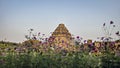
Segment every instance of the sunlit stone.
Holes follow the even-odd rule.
[[[55,38],[56,43],[63,44],[63,43],[70,44],[71,42],[71,35],[69,31],[65,26],[64,24],[59,24],[58,26],[52,34],[53,38],[54,36]]]

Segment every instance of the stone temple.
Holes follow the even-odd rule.
[[[66,28],[64,24],[59,24],[58,26],[52,34],[53,37],[55,37],[56,43],[65,43],[70,44],[71,42],[71,35],[67,28]]]

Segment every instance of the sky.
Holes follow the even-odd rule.
[[[28,34],[28,30],[31,28],[34,29],[34,33],[40,32],[42,34],[46,34],[47,37],[50,36],[50,32],[53,32],[60,23],[64,23],[67,28],[71,34],[72,34],[75,36],[79,36],[83,38],[84,39],[90,39],[97,40],[97,37],[105,36],[104,31],[102,28],[104,22],[107,26],[109,30],[109,22],[112,20],[116,26],[115,27],[112,32],[111,38],[112,36],[114,39],[118,39],[118,38],[115,34],[115,32],[120,30],[120,0],[0,0],[0,40],[2,40],[14,42],[22,42],[27,39],[25,39],[25,35]],[[112,26],[111,29],[112,31]]]

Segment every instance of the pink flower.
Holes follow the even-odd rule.
[[[103,38],[105,37],[101,37],[101,40],[105,39]]]
[[[38,39],[34,36],[33,39],[36,40]]]
[[[110,24],[113,24],[115,22],[111,21],[110,20]]]
[[[79,39],[81,37],[77,36],[76,38]]]
[[[84,43],[86,43],[86,40],[84,40]]]
[[[120,36],[119,31],[117,31],[116,34],[118,36]]]
[[[119,31],[118,32],[117,30],[116,35],[119,35]]]

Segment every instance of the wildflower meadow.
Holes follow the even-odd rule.
[[[111,37],[110,37],[112,33],[112,29],[110,30],[109,31],[106,27],[106,26],[105,22],[103,25],[103,29],[105,32],[105,36],[101,37],[99,37],[100,41],[93,41],[89,39],[90,40],[84,40],[85,39],[79,36],[73,37],[70,39],[72,40],[74,44],[71,44],[65,43],[63,40],[60,45],[58,41],[56,45],[54,40],[55,38],[51,36],[48,38],[45,37],[45,34],[40,33],[39,31],[37,35],[36,35],[32,33],[34,30],[35,29],[29,29],[29,34],[24,36],[27,40],[21,43],[17,43],[2,41],[0,41],[0,68],[120,68],[120,39],[116,40],[113,41]],[[111,20],[110,24],[110,28],[114,28],[115,26],[113,22]],[[119,31],[115,33],[119,38],[120,36]],[[81,42],[82,39],[84,42]]]

